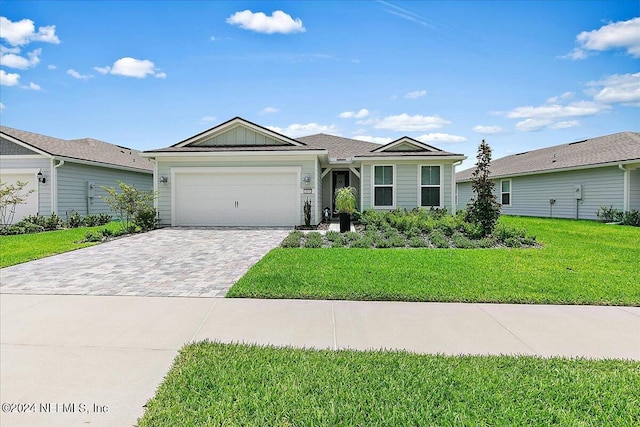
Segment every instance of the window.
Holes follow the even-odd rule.
[[[374,206],[379,207],[387,206],[391,208],[394,204],[394,167],[390,165],[388,166],[374,166]]]
[[[421,206],[428,207],[437,207],[441,206],[441,201],[440,197],[441,193],[441,166],[421,166],[420,188],[421,196]]]
[[[510,206],[511,204],[511,180],[502,180],[501,183],[501,204],[504,206]]]

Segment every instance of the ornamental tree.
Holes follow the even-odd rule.
[[[479,225],[482,231],[482,235],[485,236],[492,234],[496,223],[500,215],[501,207],[494,193],[495,183],[490,177],[491,149],[488,143],[483,139],[478,148],[476,168],[472,175],[472,189],[475,194],[467,206],[466,220]]]

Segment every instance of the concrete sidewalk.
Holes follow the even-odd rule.
[[[393,348],[422,353],[467,354],[520,354],[550,356],[640,359],[640,307],[555,306],[329,301],[140,297],[16,295],[2,294],[0,298],[1,404],[22,404],[21,408],[3,406],[0,422],[2,426],[132,426],[143,413],[143,406],[154,393],[184,343],[206,339],[228,342],[248,342],[272,345],[337,349]]]

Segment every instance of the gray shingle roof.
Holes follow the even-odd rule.
[[[235,152],[258,151],[315,151],[319,149],[317,148],[305,146],[269,145],[260,145],[256,146],[195,146],[175,147],[173,146],[165,148],[145,151],[148,153],[162,153],[171,152],[175,153],[186,152]]]
[[[56,156],[87,161],[109,165],[138,169],[145,171],[153,171],[153,164],[147,159],[139,156],[139,151],[119,146],[102,141],[90,138],[86,138],[73,140],[65,140],[20,130],[4,126],[0,126],[0,133],[10,136],[18,140],[27,145],[51,155]]]
[[[600,165],[635,160],[640,161],[640,132],[621,132],[613,134],[565,144],[544,148],[507,156],[492,161],[490,169],[492,177],[510,176],[559,170],[579,167]],[[475,167],[461,171],[455,175],[457,181],[469,180]]]
[[[308,145],[316,148],[327,149],[329,157],[333,159],[346,159],[369,152],[379,147],[379,144],[320,133],[321,134],[317,134],[298,138],[296,139]]]

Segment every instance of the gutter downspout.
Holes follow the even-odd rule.
[[[630,187],[629,189],[630,183],[630,169],[626,169],[623,164],[618,164],[618,168],[624,172],[623,189],[623,211],[628,213],[630,202]]]
[[[456,193],[456,187],[455,172],[456,166],[462,164],[463,160],[455,161],[452,165],[452,189],[451,193],[452,209],[452,215],[456,216],[457,202],[455,197]]]
[[[156,212],[156,218],[159,222],[158,197],[158,190],[159,192],[158,183],[159,178],[158,175],[158,165],[156,159],[149,157],[148,159],[153,165],[153,192],[156,196],[154,198],[154,208]]]
[[[58,203],[57,192],[57,179],[58,181],[57,172],[58,168],[65,164],[65,160],[59,160],[59,163],[52,168],[52,182],[51,186],[52,198],[52,214],[58,210],[57,201]],[[55,160],[55,158],[52,158],[52,164]]]

